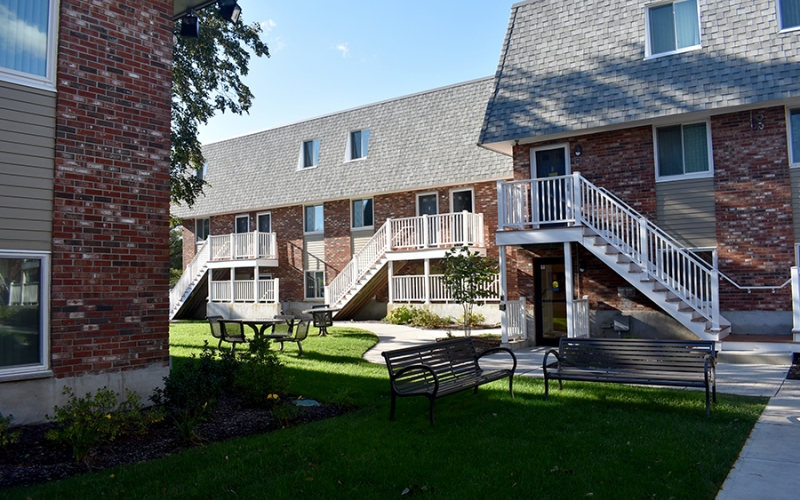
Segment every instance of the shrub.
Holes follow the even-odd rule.
[[[118,405],[116,393],[104,387],[97,390],[93,397],[90,392],[83,397],[77,397],[70,387],[65,387],[61,393],[69,398],[64,407],[54,406],[54,416],[47,415],[48,419],[56,423],[59,427],[48,431],[46,438],[70,444],[76,461],[82,461],[96,445],[112,441],[121,436],[145,433],[150,423],[149,415],[142,413],[143,406],[139,397],[131,391],[127,391],[127,399]]]
[[[412,318],[414,309],[413,306],[402,306],[392,310],[383,320],[395,325],[404,324],[409,324]]]
[[[438,328],[446,326],[451,323],[451,318],[447,317],[441,317],[434,313],[425,309],[415,308],[413,311],[411,321],[411,325],[427,328]]]
[[[13,420],[13,415],[8,415],[8,417],[4,417],[0,411],[0,449],[10,444],[19,441],[20,431],[9,432],[8,430],[10,427]]]
[[[250,404],[263,407],[272,407],[279,401],[280,397],[285,395],[288,385],[288,379],[278,358],[276,352],[269,349],[269,339],[255,338],[249,344],[249,350],[239,355],[239,367],[236,373],[234,384],[241,392],[246,401]]]
[[[237,365],[231,353],[222,353],[219,362],[215,358],[215,353],[206,341],[199,357],[192,355],[192,361],[172,370],[168,377],[164,378],[164,389],[157,388],[149,399],[160,408],[166,416],[170,417],[177,427],[183,440],[195,442],[201,440],[197,433],[197,426],[207,420],[216,401],[226,386],[230,387],[236,377]]]
[[[484,324],[485,318],[482,314],[478,313],[468,313],[467,319],[463,313],[456,321],[455,323],[464,325],[469,324],[469,326],[473,327]]]

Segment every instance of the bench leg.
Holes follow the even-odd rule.
[[[434,420],[434,411],[435,397],[429,396],[430,408],[429,410],[430,416],[431,425],[434,425],[435,421]]]
[[[298,356],[302,355],[303,353],[302,345],[300,341],[297,342],[299,352]]]
[[[513,376],[509,376],[509,389],[512,399],[514,398],[513,385]]]
[[[547,376],[547,374],[545,371],[544,378],[545,401],[549,400],[549,380]]]

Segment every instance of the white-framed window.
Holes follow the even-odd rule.
[[[425,193],[417,194],[417,207],[416,205],[417,216],[428,215],[438,215],[438,195],[435,191],[431,193]]]
[[[0,0],[0,79],[24,85],[54,90],[55,82],[59,1],[55,0],[28,0],[20,1]]]
[[[49,369],[49,303],[50,254],[45,252],[0,251],[0,376],[41,371]]]
[[[316,167],[318,164],[321,141],[318,139],[313,140],[309,140],[302,143],[298,165],[298,169],[303,169]]]
[[[200,242],[205,241],[208,237],[210,233],[210,218],[206,218],[202,219],[195,219],[195,241]]]
[[[310,271],[305,271],[305,299],[324,299],[324,288],[325,284],[324,279],[324,271],[318,270],[314,270]]]
[[[352,229],[362,229],[372,227],[374,226],[373,209],[373,200],[370,198],[364,199],[352,200],[351,206],[352,220]]]
[[[345,161],[350,161],[368,157],[368,153],[370,132],[367,128],[362,130],[354,131],[350,133],[346,149],[346,154]]]
[[[787,30],[800,29],[800,0],[778,0],[778,11],[779,25],[781,30]]]
[[[788,110],[788,115],[789,153],[790,163],[792,167],[800,167],[800,108]]]
[[[250,219],[249,215],[239,215],[235,217],[235,233],[246,233],[250,231],[249,225]]]
[[[200,181],[204,181],[206,179],[208,170],[208,164],[206,161],[201,167],[197,169],[195,174],[197,179]]]
[[[257,224],[258,232],[264,233],[268,233],[272,232],[271,227],[271,212],[266,212],[264,213],[259,213],[257,216]]]
[[[320,233],[324,231],[324,213],[322,204],[306,206],[304,207],[304,233]]]
[[[450,192],[451,202],[451,213],[458,213],[466,211],[474,214],[474,191],[471,187],[467,189],[455,189]]]
[[[704,122],[657,127],[654,130],[654,137],[657,180],[670,180],[697,177],[707,177],[713,175],[710,129],[710,122]]]
[[[697,0],[681,0],[667,3],[659,3],[649,6],[646,10],[646,56],[652,56],[670,54],[698,48],[700,44],[700,18]]]

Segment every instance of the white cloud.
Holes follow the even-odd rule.
[[[37,26],[26,23],[24,20],[17,18],[16,13],[4,6],[0,5],[0,17],[3,21],[0,24],[0,42],[3,52],[16,53],[27,53],[32,57],[43,61],[46,57],[47,45],[47,26],[43,27],[44,31]]]
[[[342,57],[348,57],[349,53],[348,43],[342,43],[344,44],[339,44],[336,46],[336,50],[338,50],[342,52]]]
[[[276,25],[276,24],[273,20],[269,19],[269,20],[261,22],[260,25],[261,28],[264,33],[269,33]]]

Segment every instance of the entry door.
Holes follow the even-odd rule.
[[[438,214],[438,204],[437,193],[431,193],[417,196],[417,212],[418,216],[428,215],[432,216]],[[438,244],[439,239],[438,222],[438,218],[432,218],[428,220],[426,225],[423,225],[421,221],[418,226],[421,231],[427,233],[425,237],[429,247]]]
[[[567,310],[565,272],[563,259],[538,259],[534,260],[535,270],[535,285],[536,321],[537,325],[536,336],[537,345],[558,345],[559,339],[567,336]]]
[[[560,145],[555,147],[549,147],[531,150],[532,158],[532,175],[535,179],[545,181],[536,184],[537,188],[533,194],[535,201],[532,206],[538,208],[538,213],[534,215],[534,221],[549,224],[563,225],[567,217],[566,202],[569,198],[566,189],[567,184],[563,176],[569,175],[568,153],[568,145]],[[546,180],[554,177],[562,177],[561,179]]]

